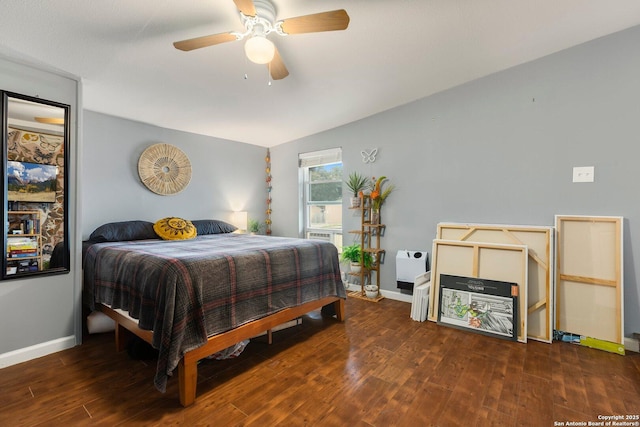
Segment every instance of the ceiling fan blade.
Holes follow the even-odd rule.
[[[271,77],[275,80],[279,80],[284,78],[288,76],[289,72],[286,67],[276,47],[274,57],[269,64],[270,71]]]
[[[175,42],[173,44],[175,48],[184,51],[190,51],[196,49],[210,46],[223,43],[237,40],[236,36],[230,32],[212,35],[199,37],[191,39]]]
[[[51,124],[59,125],[64,124],[64,118],[50,117],[34,117],[35,120],[40,123]]]
[[[256,11],[255,6],[252,0],[234,0],[234,2],[236,6],[239,10],[242,13],[247,16],[254,16],[256,15]]]
[[[283,31],[288,34],[296,34],[317,32],[341,30],[347,29],[350,19],[347,13],[344,9],[336,10],[291,18],[283,20],[281,26]]]

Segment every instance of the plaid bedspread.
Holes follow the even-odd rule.
[[[341,279],[336,247],[328,242],[267,236],[232,234],[202,235],[193,240],[175,241],[149,240],[122,242],[100,243],[90,246],[85,255],[84,278],[85,301],[93,308],[97,302],[127,311],[131,317],[138,319],[141,329],[153,330],[153,346],[159,350],[158,364],[154,381],[156,387],[164,393],[168,377],[174,370],[183,354],[206,343],[208,337],[287,308],[329,296],[347,297]]]

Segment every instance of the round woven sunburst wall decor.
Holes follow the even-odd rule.
[[[178,193],[184,189],[189,184],[192,172],[191,168],[191,164],[186,154],[176,147],[169,144],[159,143],[150,146],[144,150],[139,159],[138,164],[138,170],[139,176],[143,184],[151,191],[157,194],[164,195],[169,195]]]

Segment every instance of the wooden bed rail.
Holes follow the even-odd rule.
[[[133,334],[150,344],[152,343],[153,332],[148,330],[144,330],[138,327],[137,323],[131,318],[122,314],[115,310],[107,306],[100,304],[96,304],[96,310],[101,311],[102,312],[115,321],[115,338],[117,351],[121,351],[125,350],[131,334]]]
[[[309,312],[331,304],[333,305],[337,319],[341,322],[345,320],[345,299],[337,297],[326,297],[319,300],[309,302],[302,305],[284,309],[266,317],[248,323],[226,332],[212,336],[204,345],[188,352],[183,355],[178,364],[178,374],[180,402],[184,407],[189,406],[195,402],[197,382],[197,365],[198,361],[208,356],[231,346],[239,342],[253,337],[263,332],[268,331],[281,324],[297,318]],[[134,320],[104,305],[97,304],[96,309],[104,313],[116,322],[116,347],[118,351],[124,350],[127,343],[127,334],[132,333],[147,342],[151,345],[153,335],[152,331],[140,329]]]

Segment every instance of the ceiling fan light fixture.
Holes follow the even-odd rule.
[[[248,59],[253,62],[259,64],[267,64],[273,60],[275,53],[275,45],[265,37],[260,35],[255,35],[248,39],[245,44],[245,52]]]

